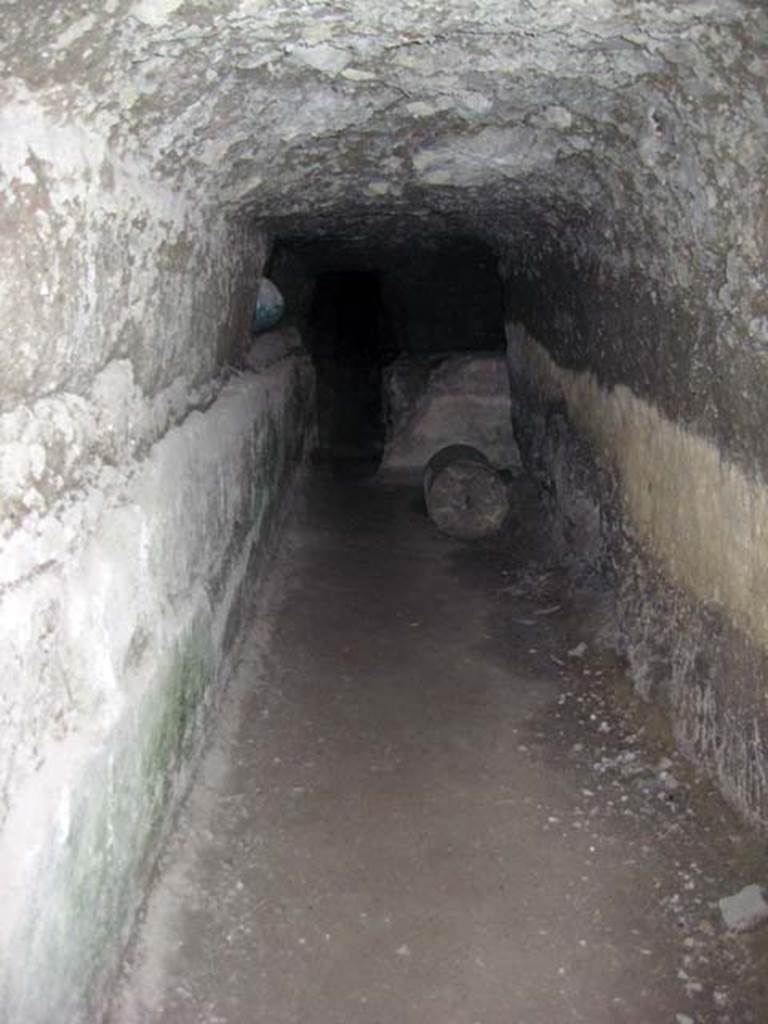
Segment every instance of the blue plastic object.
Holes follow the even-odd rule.
[[[282,318],[285,308],[284,298],[275,284],[264,276],[259,283],[256,302],[251,319],[250,330],[251,336],[255,337],[275,326]]]

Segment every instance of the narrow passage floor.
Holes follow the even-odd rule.
[[[765,852],[675,754],[654,714],[635,705],[621,672],[595,641],[602,604],[587,593],[574,591],[547,559],[547,546],[532,520],[493,544],[456,542],[437,533],[424,515],[417,486],[392,480],[343,482],[318,478],[272,576],[273,603],[259,617],[246,644],[241,671],[153,888],[110,1020],[114,1024],[684,1024],[767,1022],[768,1006],[761,970],[763,936],[728,937],[719,919],[717,899],[759,879]]]

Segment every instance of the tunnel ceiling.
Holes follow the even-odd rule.
[[[749,108],[759,104],[767,64],[756,43],[767,38],[765,14],[734,1],[676,3],[617,0],[474,0],[398,3],[371,0],[277,3],[266,0],[143,0],[94,4],[25,3],[4,3],[2,57],[9,74],[2,89],[15,117],[22,118],[31,95],[59,120],[87,123],[124,158],[149,160],[153,175],[200,199],[249,213],[281,234],[392,235],[465,230],[493,235],[502,221],[506,231],[522,233],[603,218],[638,195],[677,190],[676,202],[717,203],[717,196],[695,196],[700,164],[718,160],[718,147],[742,147],[746,177],[753,175],[755,156],[746,134]]]

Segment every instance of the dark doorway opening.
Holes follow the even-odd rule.
[[[319,442],[319,459],[333,465],[337,470],[362,475],[375,473],[380,463],[385,441],[385,429],[382,390],[382,369],[388,357],[384,341],[386,334],[379,271],[327,271],[318,275],[309,320],[308,339],[316,371]]]

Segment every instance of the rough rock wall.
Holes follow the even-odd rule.
[[[101,134],[57,114],[16,84],[0,112],[0,582],[0,1017],[5,1023],[94,1022],[169,819],[187,778],[207,717],[228,677],[241,615],[311,427],[312,373],[306,358],[296,354],[258,373],[233,373],[229,364],[241,362],[243,338],[266,246],[259,234],[159,182],[138,159],[118,159]]]
[[[0,854],[3,900],[1,1005],[8,1021],[97,1020],[101,996],[138,905],[169,816],[184,787],[208,717],[228,677],[243,610],[271,540],[291,478],[302,463],[312,376],[306,357],[290,357],[259,374],[245,373],[227,383],[207,411],[193,411],[133,464],[115,468],[107,487],[95,486],[80,500],[93,514],[88,530],[13,581],[4,593],[0,613],[3,659],[3,814]],[[22,525],[24,549],[35,548],[35,526]]]
[[[702,0],[682,5],[669,0],[447,0],[391,5],[383,0],[282,4],[268,0],[108,0],[97,10],[45,0],[32,5],[17,1],[4,4],[0,56],[8,72],[4,91],[17,102],[33,92],[61,124],[87,125],[123,155],[146,154],[154,181],[195,194],[203,207],[218,202],[272,221],[279,234],[334,237],[368,246],[372,235],[407,245],[441,228],[444,232],[535,240],[547,232],[557,236],[568,218],[599,219],[610,230],[616,209],[656,187],[664,217],[691,219],[694,249],[709,240],[707,226],[732,183],[723,168],[737,154],[739,203],[750,205],[760,193],[761,140],[744,105],[758,106],[765,77],[765,15],[759,4],[737,0]],[[746,280],[745,252],[730,261],[731,288],[739,289]],[[707,127],[698,150],[687,125]],[[632,239],[627,239],[623,259],[632,260]]]
[[[726,344],[717,332],[729,322],[706,305],[706,292],[699,292],[687,311],[656,307],[663,284],[638,280],[616,292],[590,292],[578,298],[581,316],[573,316],[574,294],[562,275],[557,296],[548,267],[539,281],[529,265],[524,284],[513,269],[509,275],[510,306],[539,337],[511,317],[507,325],[508,355],[516,434],[524,460],[546,491],[560,548],[617,585],[619,641],[639,693],[667,704],[679,744],[691,757],[710,770],[731,802],[756,825],[768,826],[768,717],[764,697],[768,648],[768,486],[764,475],[765,435],[759,423],[768,376],[758,338],[744,325],[744,345],[731,370],[752,375],[741,380],[741,403],[729,403],[729,375],[720,360],[701,361],[700,347]],[[694,418],[689,399],[696,394],[700,416]],[[600,337],[620,339],[609,346],[596,343]],[[547,297],[532,299],[540,284]]]
[[[523,458],[546,490],[562,549],[578,553],[584,564],[613,579],[618,587],[620,641],[639,692],[668,704],[680,746],[711,771],[733,804],[754,822],[768,826],[768,720],[764,698],[768,641],[768,455],[765,396],[768,392],[767,233],[768,204],[763,187],[768,151],[765,32],[748,33],[723,6],[724,22],[710,8],[653,51],[666,62],[638,88],[626,92],[609,117],[615,135],[596,140],[591,152],[605,202],[588,212],[563,210],[558,231],[503,243],[509,364],[517,436]],[[623,149],[629,124],[645,108],[645,122],[631,154]],[[752,7],[744,17],[765,17]]]
[[[255,290],[257,275],[264,258],[263,243],[246,232],[241,222],[225,219],[220,213],[165,185],[139,159],[116,156],[101,133],[69,118],[16,82],[0,96],[0,172],[4,189],[0,201],[0,229],[4,243],[0,255],[0,378],[3,382],[0,411],[60,392],[83,394],[94,378],[111,360],[130,359],[136,386],[152,397],[166,389],[205,385],[216,368],[233,355],[230,349]]]

